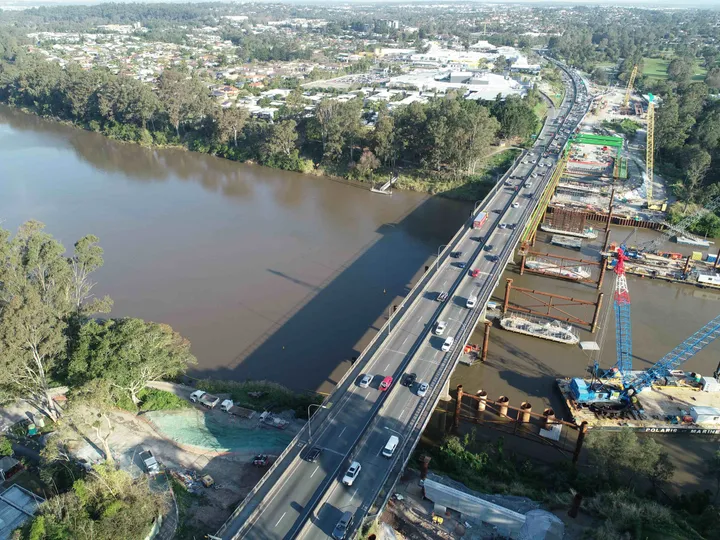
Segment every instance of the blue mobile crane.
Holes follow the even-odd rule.
[[[579,404],[594,405],[605,404],[616,407],[628,405],[636,394],[661,379],[668,376],[672,370],[676,369],[720,336],[720,314],[662,358],[655,365],[643,372],[632,372],[632,343],[630,309],[631,305],[629,292],[625,275],[624,262],[628,259],[621,247],[616,253],[616,261],[614,269],[616,276],[614,291],[614,305],[616,329],[617,363],[609,370],[601,374],[597,359],[593,368],[593,379],[589,382],[580,378],[573,378],[570,383],[570,390],[575,401]],[[715,372],[716,378],[720,373],[720,363]]]

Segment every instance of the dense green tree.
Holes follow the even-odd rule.
[[[263,152],[269,156],[277,156],[290,157],[297,149],[297,141],[298,137],[297,128],[297,123],[293,120],[285,120],[274,124],[270,127],[268,137],[264,145]]]
[[[397,158],[397,147],[395,139],[395,124],[394,117],[386,111],[380,113],[373,132],[374,152],[376,156],[380,159],[382,163],[394,165]]]
[[[128,473],[103,464],[95,466],[90,477],[75,481],[72,490],[49,499],[39,507],[38,512],[29,525],[21,534],[21,538],[28,540],[32,538],[54,540],[74,539],[81,540],[115,540],[120,534],[123,538],[134,539],[144,538],[149,534],[154,520],[165,511],[165,504],[162,494],[151,491],[146,478],[133,479]]]
[[[685,57],[677,57],[672,59],[668,66],[667,71],[669,79],[679,84],[683,85],[688,83],[692,77],[694,66],[692,59]]]
[[[237,147],[238,133],[241,133],[248,119],[248,114],[246,109],[237,107],[230,107],[218,109],[212,115],[214,123],[214,138],[222,144],[227,144],[232,137],[233,142],[233,146]]]
[[[526,101],[518,97],[509,96],[504,100],[496,100],[491,110],[493,115],[500,123],[500,134],[505,138],[512,138],[517,137],[525,139],[537,131],[539,121],[531,107],[529,107]]]
[[[706,76],[705,80],[705,84],[709,87],[716,91],[720,89],[720,68],[715,67],[709,70]]]
[[[97,379],[107,380],[112,387],[127,394],[135,404],[139,403],[138,393],[148,382],[184,373],[188,366],[197,362],[190,352],[190,343],[167,325],[143,321],[139,319],[113,319],[101,322],[93,320],[82,326],[71,348],[68,369],[69,381],[76,387]]]
[[[52,375],[64,358],[68,323],[79,314],[88,315],[92,310],[110,307],[108,298],[99,303],[88,303],[91,284],[88,276],[102,264],[101,250],[96,247],[97,237],[87,237],[78,242],[74,256],[66,259],[64,247],[50,235],[44,232],[44,225],[33,220],[21,226],[13,239],[8,231],[0,229],[0,330],[0,387],[7,397],[24,398],[44,414],[55,421],[60,414],[48,391]]]

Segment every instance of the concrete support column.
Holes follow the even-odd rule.
[[[595,309],[591,326],[591,333],[595,333],[597,329],[604,293],[600,292],[598,295],[598,297]]]
[[[606,234],[605,242],[604,243],[603,252],[607,252],[610,241],[611,235],[609,231]]]
[[[450,384],[449,377],[444,384],[443,389],[440,395],[440,399],[444,401],[448,401],[452,400],[452,396],[450,394]]]
[[[488,347],[489,345],[490,329],[492,325],[492,321],[485,321],[484,335],[483,340],[481,359],[482,362],[485,362],[487,358]]]
[[[453,430],[457,433],[459,429],[459,424],[461,412],[462,405],[463,391],[463,387],[461,384],[456,387],[456,401],[454,414],[453,421]]]
[[[607,232],[609,231],[612,220],[613,212],[613,205],[615,190],[614,187],[611,191],[611,195],[610,200],[608,212],[608,219],[606,225],[605,231]]]
[[[508,309],[510,293],[512,286],[513,279],[511,278],[507,278],[505,293],[503,307],[503,314],[505,314],[506,313]]]
[[[424,455],[421,459],[421,479],[426,479],[429,471],[429,465],[431,460],[431,456]]]
[[[497,401],[498,405],[498,409],[499,415],[503,417],[507,417],[507,413],[509,405],[509,398],[505,396],[500,396]]]
[[[520,407],[521,413],[520,421],[523,423],[530,423],[530,414],[532,410],[531,404],[527,402],[523,402]]]
[[[573,464],[577,464],[579,459],[584,442],[588,429],[588,425],[587,421],[583,421],[580,426],[580,429],[576,443],[576,446],[574,451],[572,460]]]
[[[479,390],[476,395],[477,399],[475,400],[476,414],[476,421],[481,421],[483,414],[486,408],[487,394],[484,390]]]
[[[607,260],[605,256],[601,257],[600,273],[597,285],[597,290],[601,289],[603,284],[606,271],[607,267]]]

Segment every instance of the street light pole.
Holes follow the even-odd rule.
[[[442,245],[438,247],[438,249],[436,259],[436,272],[438,269],[438,265],[441,251],[448,246],[447,243],[446,245]]]
[[[328,409],[325,405],[310,403],[312,404],[309,404],[307,409],[308,415],[308,422],[309,438],[308,442],[311,443],[312,438],[311,423],[311,419],[310,410],[313,406],[324,409]]]

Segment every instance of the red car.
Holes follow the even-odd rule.
[[[478,269],[473,269],[470,273],[471,277],[475,278],[479,276],[480,274],[480,270]]]
[[[384,378],[379,387],[380,392],[381,391],[387,391],[390,387],[393,381],[393,377],[389,376],[388,376]]]

